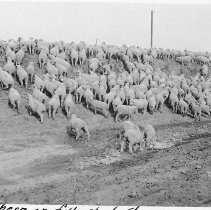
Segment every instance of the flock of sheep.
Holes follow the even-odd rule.
[[[21,101],[21,95],[14,87],[14,81],[16,78],[22,88],[22,86],[33,88],[32,94],[28,94],[29,115],[36,113],[40,118],[41,123],[43,123],[44,117],[44,113],[47,112],[49,117],[55,118],[59,108],[64,109],[70,121],[71,128],[76,131],[76,140],[80,137],[82,130],[85,130],[90,139],[89,129],[84,121],[73,114],[76,104],[84,103],[87,109],[94,110],[94,113],[100,112],[107,118],[110,114],[114,114],[116,123],[122,116],[129,117],[128,121],[123,121],[124,135],[124,139],[121,145],[121,151],[123,151],[125,146],[125,142],[129,142],[129,149],[131,153],[134,146],[138,145],[140,149],[153,147],[156,137],[154,128],[150,125],[147,125],[141,130],[134,124],[129,119],[140,111],[144,114],[148,111],[152,114],[157,111],[162,111],[165,104],[175,113],[181,113],[184,117],[188,113],[192,115],[196,120],[200,120],[202,114],[209,116],[211,112],[211,76],[209,76],[209,67],[211,63],[211,57],[208,52],[198,52],[167,50],[153,48],[149,49],[131,46],[129,47],[125,46],[119,47],[103,44],[89,45],[83,42],[69,44],[62,42],[56,42],[50,43],[42,40],[32,39],[32,38],[27,41],[20,38],[18,40],[0,41],[0,56],[8,61],[2,69],[0,66],[0,81],[2,89],[9,89],[8,99],[11,104],[19,112]],[[193,77],[187,78],[183,75],[168,75],[162,71],[159,67],[153,68],[154,59],[172,59],[184,65],[196,62],[201,65],[200,72]],[[26,68],[23,67],[23,59],[26,53],[38,56],[38,65],[42,72],[42,76],[38,77],[34,62],[29,62]],[[121,63],[123,67],[117,67],[110,61],[114,59]],[[82,70],[85,62],[88,63],[88,74]],[[76,66],[78,67],[75,77],[70,77]]]

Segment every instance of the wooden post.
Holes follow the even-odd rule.
[[[153,46],[153,10],[151,10],[151,49]]]

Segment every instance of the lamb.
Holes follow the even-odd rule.
[[[146,146],[146,148],[154,148],[157,137],[156,139],[156,133],[154,127],[150,124],[145,124],[147,125],[143,125],[144,133],[145,140]]]
[[[183,117],[187,114],[188,108],[188,104],[182,99],[184,98],[180,98],[178,105],[178,106],[180,110],[183,115]]]
[[[11,75],[5,71],[4,72],[0,66],[0,81],[2,88],[4,84],[5,88],[3,89],[8,89],[9,87],[13,87],[14,85],[14,81]]]
[[[145,114],[147,110],[148,102],[146,99],[133,99],[130,103],[130,105],[133,105],[137,107],[139,111],[140,109],[142,113]]]
[[[76,140],[78,140],[78,139],[81,135],[81,130],[85,130],[86,134],[87,132],[88,140],[90,140],[90,137],[89,130],[85,121],[79,118],[78,118],[76,114],[71,114],[70,122],[70,126],[67,126],[72,130],[73,128],[76,132]]]
[[[74,106],[73,98],[72,97],[71,93],[68,93],[65,97],[64,104],[64,108],[67,114],[67,118],[70,118],[71,111],[73,110]]]
[[[137,114],[138,112],[138,108],[136,106],[120,105],[118,106],[117,107],[115,111],[116,111],[116,123],[117,121],[119,116],[122,115],[128,115],[129,117],[129,121],[130,119],[132,114]]]
[[[48,113],[50,118],[52,114],[52,118],[55,119],[55,113],[57,112],[60,105],[59,95],[56,94],[54,95],[53,96],[49,101],[49,111]]]
[[[108,118],[109,110],[109,105],[107,103],[103,102],[93,99],[88,101],[89,106],[93,108],[94,110],[95,115],[97,110],[103,112],[103,114],[104,114],[106,118]]]
[[[55,90],[54,94],[58,95],[60,99],[60,105],[61,107],[63,102],[64,104],[64,99],[66,95],[66,85],[63,83],[59,83],[59,85],[57,89]]]
[[[13,110],[16,106],[17,103],[17,110],[18,114],[20,114],[19,110],[20,108],[21,100],[21,96],[17,90],[12,87],[11,86],[8,97],[10,103],[13,107]]]
[[[29,104],[29,113],[31,116],[32,112],[38,113],[37,114],[39,115],[41,123],[43,123],[43,112],[47,111],[46,110],[46,109],[45,105],[38,100],[34,98],[33,97],[31,94],[28,94]]]
[[[32,84],[35,70],[34,66],[34,62],[29,62],[29,64],[26,70],[27,70],[28,76],[29,74],[30,81]]]
[[[23,82],[25,82],[25,87],[27,90],[28,80],[28,75],[25,69],[23,69],[19,64],[17,67],[17,74],[21,87],[23,86]]]

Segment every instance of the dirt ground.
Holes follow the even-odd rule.
[[[197,123],[189,116],[183,117],[179,114],[174,114],[165,106],[163,113],[146,114],[144,116],[140,113],[131,120],[139,125],[149,122],[155,127],[159,142],[174,143],[173,147],[161,150],[138,152],[131,154],[127,152],[119,154],[119,141],[117,137],[121,127],[121,123],[115,123],[111,113],[108,119],[99,114],[95,115],[92,111],[88,110],[81,104],[73,111],[86,121],[90,130],[91,140],[87,141],[86,134],[76,142],[73,136],[68,135],[67,131],[68,121],[60,109],[55,120],[49,119],[46,114],[42,125],[35,117],[29,115],[26,108],[27,102],[26,91],[16,83],[16,87],[23,96],[20,116],[8,106],[7,101],[8,91],[0,89],[0,203],[53,204],[109,205],[133,205],[156,206],[211,206],[211,164],[210,153],[211,131],[211,117],[202,117],[202,121]],[[175,64],[158,62],[157,64],[168,70],[173,69],[181,73],[185,71],[196,71],[195,67],[180,67]]]

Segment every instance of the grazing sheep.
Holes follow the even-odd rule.
[[[0,66],[0,80],[1,86],[2,88],[4,84],[5,88],[3,89],[8,89],[9,87],[13,87],[14,85],[14,81],[11,75],[5,71],[4,72]]]
[[[57,112],[60,105],[59,95],[56,94],[54,95],[53,96],[49,101],[49,111],[48,113],[50,118],[52,116],[53,119],[55,119],[55,113]]]
[[[135,144],[139,144],[139,147],[142,152],[143,149],[144,137],[143,133],[139,130],[135,129],[129,129],[131,130],[127,130],[124,134],[124,136],[125,140],[122,141],[121,146],[120,152],[122,153],[123,152],[127,141],[129,142],[129,152],[132,153],[133,151],[133,147]]]
[[[28,82],[28,77],[29,77],[25,69],[23,69],[19,64],[17,67],[17,74],[21,87],[23,86],[23,82],[25,83],[25,87],[27,90]]]
[[[154,148],[154,143],[155,143],[157,138],[156,137],[156,133],[154,128],[151,124],[147,124],[143,126],[144,132],[145,141],[146,145],[146,148]]]
[[[69,118],[72,110],[73,110],[74,106],[73,98],[72,97],[71,93],[68,93],[65,97],[64,104],[64,108],[66,112],[67,116],[67,118]]]
[[[102,112],[105,116],[107,118],[108,118],[109,110],[109,105],[107,103],[103,102],[102,102],[94,99],[90,100],[88,102],[89,107],[93,108],[94,110],[95,115],[97,110]]]
[[[47,63],[47,58],[48,58],[46,53],[45,52],[41,52],[38,57],[38,60],[40,69],[43,69],[45,64]]]
[[[177,112],[177,108],[178,106],[179,100],[176,94],[172,91],[169,96],[169,101],[172,108],[172,112],[175,113],[173,112]]]
[[[139,132],[139,127],[135,124],[128,120],[124,121],[122,123],[124,131],[125,132],[132,129],[134,130],[138,130]]]
[[[31,94],[28,94],[29,106],[29,113],[31,116],[32,112],[38,113],[37,114],[39,115],[41,122],[42,124],[43,122],[43,112],[47,111],[46,110],[46,109],[45,105],[38,100],[34,98],[33,97]]]
[[[88,103],[89,101],[94,99],[94,95],[92,91],[91,92],[90,87],[88,87],[84,93],[85,103],[86,103],[86,107],[88,110]]]
[[[139,111],[140,109],[142,113],[145,114],[147,110],[148,102],[146,99],[133,99],[130,103],[130,105],[136,106],[138,109]]]
[[[71,130],[75,130],[76,134],[76,140],[78,140],[78,139],[81,135],[81,131],[84,130],[85,130],[86,134],[87,132],[88,140],[90,140],[90,136],[88,127],[87,126],[86,122],[79,118],[78,118],[76,114],[71,114],[70,121],[70,125],[68,126]]]
[[[77,65],[78,61],[78,56],[79,58],[78,52],[78,50],[77,52],[74,48],[71,52],[71,56],[70,54],[71,58],[71,64],[75,66]]]
[[[81,103],[81,100],[84,95],[84,94],[86,90],[86,86],[84,85],[83,85],[78,88],[77,89],[75,92],[75,102],[77,103]]]
[[[26,49],[24,45],[16,54],[16,65],[20,65],[21,64],[25,54]]]
[[[29,62],[29,64],[26,70],[27,70],[28,76],[29,74],[29,79],[32,85],[35,70],[34,66],[34,62]]]
[[[119,116],[122,115],[128,115],[129,117],[129,121],[133,113],[134,114],[138,114],[138,108],[135,106],[124,105],[120,105],[118,106],[117,107],[115,111],[116,111],[116,123],[117,121]]]
[[[188,108],[188,104],[182,99],[184,98],[180,98],[178,105],[178,107],[183,116],[183,117],[187,114]]]
[[[205,104],[201,104],[200,107],[201,105],[201,112],[208,115],[209,116],[210,116],[210,112],[211,110],[209,106]]]
[[[190,105],[190,108],[193,113],[193,118],[194,116],[195,121],[197,121],[197,118],[199,122],[201,118],[201,106],[197,104],[194,102],[193,101]]]
[[[19,110],[20,108],[21,100],[21,96],[17,90],[12,87],[11,86],[8,97],[10,103],[13,107],[14,110],[16,106],[17,103],[17,110],[18,114],[20,114]]]

